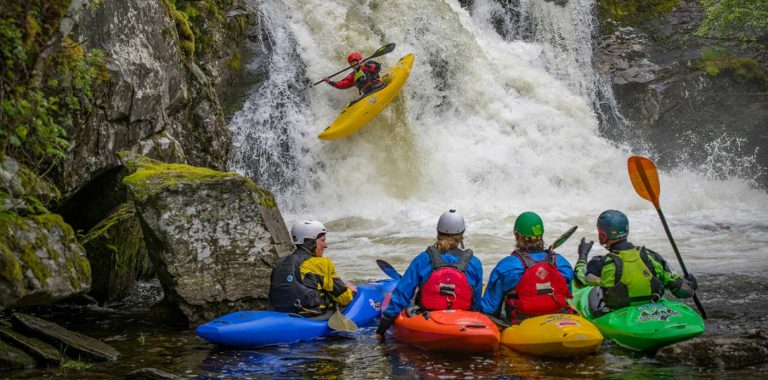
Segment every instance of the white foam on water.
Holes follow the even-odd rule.
[[[473,13],[461,8],[457,1],[391,1],[289,0],[281,2],[257,2],[263,34],[271,47],[269,78],[257,88],[229,125],[235,138],[232,169],[253,177],[258,184],[275,192],[287,225],[303,219],[320,219],[329,229],[327,255],[335,260],[339,274],[348,278],[382,278],[373,260],[383,257],[401,270],[434,239],[437,217],[447,209],[456,208],[467,220],[466,243],[483,262],[486,278],[497,262],[513,248],[512,226],[517,215],[530,209],[539,213],[545,221],[545,240],[552,241],[573,224],[581,228],[560,250],[574,261],[579,237],[596,238],[595,219],[603,209],[621,209],[630,217],[630,240],[658,251],[677,267],[676,261],[653,205],[634,194],[625,165],[631,151],[600,136],[593,107],[594,73],[588,72],[589,62],[576,38],[565,50],[540,38],[537,43],[503,39],[489,24],[484,1],[478,0]],[[768,195],[739,178],[711,179],[704,173],[683,168],[671,173],[661,172],[661,205],[690,272],[762,271],[768,268],[765,256],[768,251]],[[354,89],[341,91],[322,84],[303,92],[296,89],[344,67],[346,54],[356,50],[366,56],[388,42],[397,42],[397,50],[378,59],[386,68],[410,52],[416,57],[408,82],[394,102],[372,122],[348,138],[324,142],[316,137],[338,114],[346,103],[357,95]],[[551,59],[572,54],[572,67],[554,65]],[[572,33],[579,36],[590,33],[576,29]],[[589,1],[574,2],[588,8]],[[546,10],[554,14],[560,7]]]

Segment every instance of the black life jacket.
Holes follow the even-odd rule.
[[[603,301],[607,307],[614,310],[633,305],[659,301],[664,292],[664,287],[658,276],[654,266],[644,247],[639,249],[634,248],[607,254],[615,264],[614,287],[603,287]],[[625,264],[629,265],[629,272],[625,271]],[[622,256],[628,260],[626,264]],[[631,292],[628,285],[632,285]]]
[[[311,257],[309,253],[302,249],[298,249],[291,254],[280,259],[271,272],[271,281],[269,295],[269,302],[275,311],[293,313],[312,311],[327,303],[326,297],[322,292],[308,287],[303,284],[301,276],[301,264]]]

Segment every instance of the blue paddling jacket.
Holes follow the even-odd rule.
[[[416,290],[426,282],[432,272],[432,266],[429,253],[425,250],[413,259],[394,290],[391,297],[390,302],[383,313],[385,317],[393,319],[403,310],[411,305],[411,301],[414,297]],[[472,309],[479,311],[482,294],[482,265],[479,259],[473,256],[470,261],[465,273],[468,282],[473,290]],[[442,260],[448,263],[454,263],[458,261],[458,257],[451,254],[443,253],[441,256]]]
[[[491,274],[481,301],[482,312],[491,315],[495,315],[503,305],[505,294],[516,288],[524,272],[524,268],[522,263],[518,257],[510,255],[502,259],[493,270]],[[561,254],[556,254],[556,265],[559,271],[568,283],[570,288],[575,275],[569,262]],[[545,260],[547,253],[543,251],[529,254],[530,257],[537,261]]]

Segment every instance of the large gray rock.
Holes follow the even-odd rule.
[[[133,202],[126,202],[115,209],[110,215],[95,226],[80,241],[86,251],[92,270],[92,282],[90,294],[100,302],[106,302],[117,301],[128,296],[135,286],[138,279],[150,273],[151,265],[144,241],[139,220],[135,213]]]
[[[113,361],[118,359],[120,353],[111,346],[93,338],[69,330],[59,325],[30,315],[15,312],[12,316],[12,322],[16,330],[35,335],[39,338],[62,348],[62,351],[67,357],[80,360],[85,359],[99,361]]]
[[[266,307],[271,270],[279,255],[288,253],[292,247],[289,235],[273,197],[268,191],[259,188],[246,178],[236,174],[177,164],[165,164],[139,156],[128,154],[123,156],[124,163],[135,172],[124,179],[133,197],[142,225],[146,243],[167,299],[177,306],[191,322],[203,321],[236,309]]]
[[[116,153],[123,150],[133,150],[170,162],[184,162],[214,168],[225,168],[230,144],[230,135],[223,121],[217,97],[208,79],[194,63],[184,58],[177,28],[175,16],[167,0],[102,0],[95,6],[83,8],[74,37],[88,49],[100,49],[104,51],[109,79],[103,88],[96,89],[97,102],[87,122],[70,133],[73,144],[57,175],[57,182],[66,198],[106,171],[119,165]]]
[[[91,278],[90,267],[83,248],[78,244],[73,230],[59,215],[48,213],[24,216],[5,211],[0,211],[0,310],[7,307],[50,303],[73,295],[87,292],[90,287]]]

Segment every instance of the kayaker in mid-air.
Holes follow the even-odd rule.
[[[670,290],[672,294],[679,298],[692,297],[697,287],[697,280],[692,274],[682,277],[674,272],[659,254],[644,247],[637,247],[628,241],[629,225],[626,215],[616,210],[606,210],[598,216],[597,225],[599,242],[610,252],[604,256],[595,256],[588,263],[587,260],[594,241],[587,242],[582,238],[578,251],[579,257],[575,269],[577,282],[583,285],[596,286],[589,298],[600,302],[590,302],[590,307],[597,315],[628,306],[656,302],[663,296],[665,289]]]
[[[515,249],[510,255],[502,259],[492,271],[482,299],[482,311],[505,322],[516,324],[528,317],[540,315],[572,312],[566,301],[571,297],[570,283],[573,279],[573,269],[567,259],[558,253],[546,251],[543,239],[544,228],[542,219],[538,214],[529,211],[519,215],[514,223]]]
[[[308,316],[319,315],[329,311],[333,305],[346,306],[353,299],[353,292],[357,292],[356,286],[341,279],[335,271],[334,263],[328,258],[323,257],[324,251],[328,246],[326,239],[327,231],[323,224],[317,221],[302,221],[295,224],[291,230],[292,241],[296,246],[296,250],[291,254],[280,259],[272,270],[269,297],[269,301],[274,310],[282,312],[295,313]]]
[[[482,286],[482,264],[469,249],[464,250],[463,237],[466,228],[463,216],[451,208],[440,216],[437,226],[437,241],[412,260],[393,292],[389,304],[383,312],[376,334],[379,339],[383,339],[387,330],[393,323],[398,314],[414,302],[415,306],[414,312],[451,309],[468,310],[480,310],[480,305]]]
[[[332,81],[327,77],[322,80],[335,88],[342,89],[346,89],[356,85],[361,95],[366,95],[381,87],[382,83],[380,79],[379,73],[381,69],[381,65],[377,62],[372,60],[363,61],[362,55],[358,52],[353,52],[347,58],[347,63],[355,70],[339,81]]]

